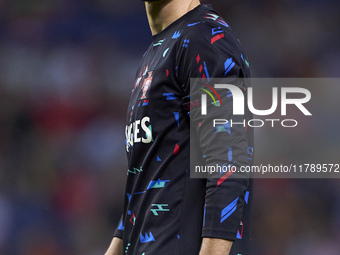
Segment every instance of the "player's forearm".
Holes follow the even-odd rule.
[[[105,255],[123,255],[123,240],[119,238],[115,237],[114,237]]]
[[[213,238],[203,238],[201,248],[199,255],[212,255],[210,254],[219,255],[229,255],[233,242],[228,240]]]

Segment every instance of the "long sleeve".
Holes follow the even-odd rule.
[[[183,38],[183,46],[178,53],[178,76],[185,92],[189,96],[192,104],[190,112],[191,124],[195,134],[191,134],[191,139],[197,139],[206,166],[226,166],[239,168],[249,164],[249,143],[246,132],[247,128],[242,125],[235,125],[231,127],[230,120],[241,123],[245,119],[250,118],[249,111],[243,115],[233,116],[233,97],[229,90],[223,89],[215,89],[211,82],[211,78],[222,78],[221,82],[235,85],[244,92],[247,86],[242,78],[246,78],[249,74],[248,63],[243,55],[240,44],[226,24],[209,22],[196,25],[200,32],[195,34],[195,29],[191,29]],[[222,173],[218,176],[213,178],[207,178],[206,185],[206,197],[202,237],[211,237],[232,240],[236,239],[242,217],[243,209],[247,201],[249,181],[248,176],[226,173]],[[201,104],[201,94],[207,94],[207,115],[201,115],[201,107],[193,107]],[[213,127],[213,119],[225,119],[229,121],[224,125]],[[200,78],[193,81],[190,85],[190,78]]]
[[[124,229],[123,222],[123,214],[120,219],[117,227],[114,233],[113,237],[117,237],[118,238],[123,239],[123,233]]]

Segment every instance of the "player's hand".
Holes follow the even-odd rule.
[[[114,237],[108,249],[105,254],[106,255],[123,255],[123,240],[119,238],[115,237]]]

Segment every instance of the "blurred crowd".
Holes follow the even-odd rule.
[[[126,109],[139,60],[151,41],[151,34],[149,30],[142,1],[92,0],[0,0],[0,255],[99,255],[105,252],[121,214],[126,173],[126,159],[124,147],[124,134]],[[224,17],[240,39],[247,53],[254,77],[339,77],[340,57],[340,9],[338,0],[274,0],[207,1]],[[315,180],[278,179],[274,180],[256,180],[253,217],[254,255],[339,255],[340,245],[336,240],[340,238],[340,182],[336,180],[319,179]],[[293,138],[290,143],[293,148],[300,142]],[[314,148],[310,148],[310,157],[318,153]],[[256,140],[264,140],[265,134],[259,134]],[[292,156],[297,157],[299,152],[291,150]]]

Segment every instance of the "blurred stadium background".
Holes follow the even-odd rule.
[[[100,255],[104,253],[110,241],[121,212],[126,169],[124,146],[125,113],[137,65],[151,39],[143,5],[140,0],[118,1],[114,0],[0,0],[0,255]],[[224,1],[204,1],[210,4],[222,14],[241,40],[249,58],[254,77],[339,77],[340,59],[340,9],[338,0],[254,0]],[[340,180],[314,180],[279,179],[275,180],[256,180],[253,222],[254,255],[340,255]],[[288,140],[291,149],[286,158],[299,156],[299,138],[295,137]],[[265,134],[259,133],[256,140],[266,144]],[[307,154],[312,158],[317,152],[312,146]],[[339,125],[333,125],[333,131],[339,130]],[[286,137],[282,137],[282,143],[287,143]],[[333,140],[339,141],[339,134]]]

